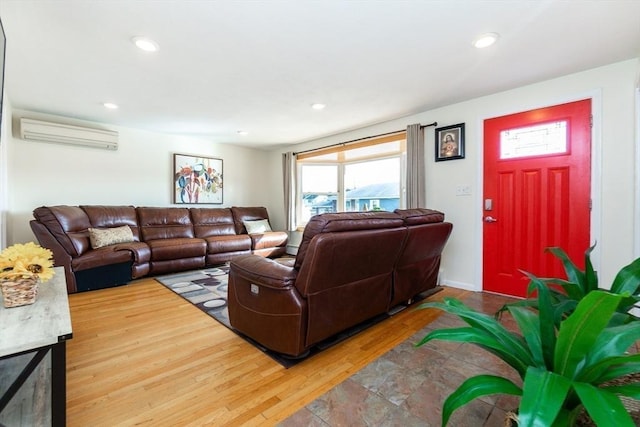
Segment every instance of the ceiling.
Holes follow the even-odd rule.
[[[177,0],[1,0],[0,15],[7,38],[5,93],[15,108],[165,133],[204,137],[215,142],[266,148],[276,145],[303,142],[618,61],[640,57],[640,1],[636,0],[491,0],[361,0],[201,1]],[[472,47],[472,39],[487,31],[501,34],[497,44],[483,50]],[[154,39],[160,47],[156,53],[143,52],[134,46],[130,38],[142,35]],[[310,107],[314,103],[325,103],[327,108],[318,112]],[[118,110],[104,109],[103,102],[118,103]]]

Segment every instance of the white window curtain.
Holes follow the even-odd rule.
[[[410,125],[407,128],[406,138],[407,148],[407,163],[406,204],[407,208],[422,208],[426,207],[425,172],[424,137],[423,127],[419,123]]]
[[[295,176],[295,169],[296,167],[295,156],[293,152],[283,153],[283,179],[284,197],[285,219],[285,225],[290,232],[296,229],[295,216],[295,199],[296,195]]]

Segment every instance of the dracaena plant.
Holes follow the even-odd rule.
[[[441,425],[445,426],[455,410],[479,397],[492,394],[508,394],[521,396],[518,409],[518,426],[573,426],[583,408],[598,426],[635,426],[618,395],[640,399],[640,384],[611,385],[607,383],[640,371],[640,354],[627,354],[627,350],[640,338],[640,322],[621,323],[613,321],[626,296],[601,290],[592,290],[581,299],[571,314],[562,319],[556,327],[552,294],[543,282],[533,280],[537,290],[537,309],[523,306],[507,306],[517,325],[517,331],[509,330],[493,316],[478,312],[452,297],[441,302],[424,303],[419,308],[436,308],[457,316],[469,326],[431,331],[416,345],[420,346],[432,340],[441,340],[472,343],[496,355],[517,371],[522,381],[520,385],[506,378],[492,375],[480,375],[467,379],[444,402]]]
[[[583,298],[592,291],[599,289],[598,278],[591,261],[591,254],[595,247],[594,244],[585,251],[584,270],[580,269],[568,256],[564,250],[558,247],[552,247],[545,249],[561,261],[566,275],[566,279],[556,278],[538,278],[528,273],[523,271],[531,280],[528,290],[530,297],[536,289],[542,285],[548,288],[553,307],[554,321],[557,327],[560,321],[572,312]],[[627,322],[638,318],[630,311],[640,300],[640,257],[621,269],[617,274],[608,292],[621,295],[623,299],[617,309],[617,314],[613,316],[613,320],[619,322]],[[527,306],[536,308],[538,304],[538,298],[530,298],[507,304],[496,313],[498,317],[507,310],[508,306]]]

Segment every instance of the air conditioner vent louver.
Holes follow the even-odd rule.
[[[49,142],[72,145],[106,149],[113,150],[117,150],[118,146],[118,133],[114,131],[95,129],[69,125],[54,123],[31,119],[20,118],[20,137],[25,140],[34,141]]]

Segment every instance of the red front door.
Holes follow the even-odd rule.
[[[564,277],[562,266],[552,255],[543,250],[549,246],[558,246],[565,250],[574,262],[583,268],[584,252],[590,245],[591,113],[591,99],[484,120],[483,290],[521,297],[526,296],[528,281],[519,270],[527,271],[539,277]]]

